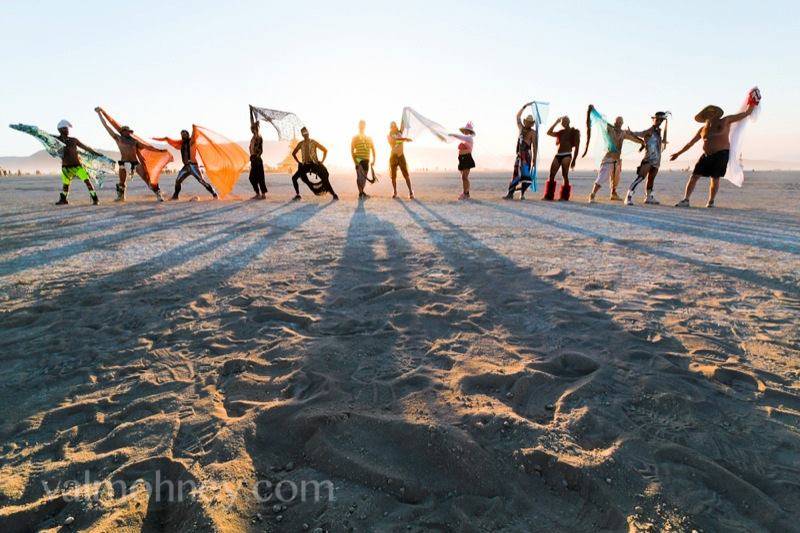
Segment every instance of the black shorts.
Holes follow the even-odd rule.
[[[458,170],[461,171],[469,169],[475,168],[476,165],[471,153],[465,154],[460,154],[458,158]]]
[[[714,153],[702,155],[696,164],[693,174],[698,176],[705,177],[720,178],[725,176],[729,160],[729,150],[722,150]]]
[[[139,165],[139,161],[126,161],[120,160],[119,162],[118,160],[118,165],[121,169],[126,163],[131,165],[131,169],[135,171],[136,167]]]

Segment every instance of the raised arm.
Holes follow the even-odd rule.
[[[98,107],[94,110],[97,112],[100,119],[101,123],[106,130],[113,139],[117,140],[119,137],[118,131],[116,131],[110,127],[106,120],[106,117],[102,109]]]
[[[556,121],[549,129],[547,132],[548,137],[549,136],[556,137],[557,135],[554,130],[561,122],[562,118],[561,117],[556,120]]]
[[[734,123],[742,120],[746,118],[752,114],[755,109],[755,106],[751,106],[744,112],[728,116],[725,120],[729,123]]]
[[[180,150],[182,146],[182,140],[176,140],[166,137],[154,137],[153,140],[161,142],[165,142],[175,149]]]
[[[670,157],[670,160],[673,161],[677,159],[681,155],[688,150],[701,139],[702,135],[703,128],[700,128],[695,135],[682,149],[675,153]]]
[[[525,109],[529,104],[525,104],[519,111],[516,116],[516,119],[518,127],[521,131],[523,129],[522,116],[523,113]]]

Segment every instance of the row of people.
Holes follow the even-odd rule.
[[[654,113],[651,127],[640,131],[624,130],[621,116],[612,123],[606,122],[592,105],[587,112],[587,141],[583,156],[587,155],[594,121],[600,125],[607,146],[588,200],[593,203],[603,183],[609,181],[611,201],[623,200],[618,193],[621,170],[622,144],[627,141],[638,144],[645,153],[623,202],[631,206],[637,186],[645,182],[645,204],[658,204],[653,191],[663,152],[667,145],[666,127],[661,131],[669,113],[661,111]],[[676,206],[686,207],[699,177],[709,177],[711,181],[707,206],[713,207],[720,180],[725,175],[730,151],[729,131],[732,125],[750,115],[759,101],[754,101],[744,112],[728,116],[717,106],[708,106],[694,117],[702,126],[687,145],[670,157],[673,161],[702,139],[703,153],[686,184],[684,197]],[[128,179],[136,173],[140,175],[161,202],[165,199],[156,180],[151,180],[140,161],[142,150],[155,154],[166,153],[165,149],[155,147],[135,135],[130,127],[118,124],[99,106],[96,110],[104,127],[115,141],[119,150],[117,200],[124,202]],[[545,133],[556,140],[557,152],[552,160],[542,199],[567,201],[571,198],[570,170],[575,168],[580,153],[581,135],[566,116],[558,118]],[[297,170],[291,178],[296,200],[301,200],[299,181],[303,182],[316,195],[331,194],[334,199],[339,199],[331,184],[325,162],[329,150],[311,137],[304,126],[301,130],[302,138],[290,153],[297,164]],[[518,136],[513,174],[505,199],[513,199],[517,191],[522,199],[534,182],[538,150],[539,125],[531,115],[521,118],[528,103],[517,112]],[[62,153],[62,191],[57,205],[66,205],[71,181],[76,177],[85,183],[94,205],[100,201],[80,158],[78,148],[98,156],[102,155],[69,135],[70,122],[60,121],[58,138],[65,147]],[[183,165],[177,176],[172,199],[177,201],[185,178],[194,177],[214,198],[218,196],[212,185],[204,178],[197,160],[196,140],[187,130],[182,130],[179,139],[160,137],[153,139],[166,143],[179,152]],[[359,123],[359,133],[352,138],[350,151],[355,170],[359,198],[367,198],[366,183],[376,181],[373,165],[376,159],[375,144],[365,132],[366,124],[362,119]],[[389,166],[394,198],[397,197],[397,175],[399,170],[405,181],[410,199],[415,198],[403,146],[412,139],[405,137],[396,123],[392,121],[387,138],[390,149]],[[458,169],[461,175],[462,189],[459,199],[470,199],[470,170],[476,167],[473,155],[475,128],[469,121],[458,133],[448,134],[458,141]],[[249,179],[257,199],[266,199],[267,189],[262,158],[263,144],[258,121],[251,119],[250,164]],[[556,178],[560,170],[562,181],[561,187],[556,196]]]

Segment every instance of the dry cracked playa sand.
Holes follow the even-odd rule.
[[[385,196],[356,203],[350,176],[336,177],[343,201],[311,198],[291,204],[286,176],[269,176],[272,198],[267,202],[207,201],[196,184],[188,185],[186,201],[156,205],[138,183],[128,204],[91,206],[77,183],[68,209],[53,208],[58,183],[51,178],[13,178],[0,181],[0,531],[87,531],[796,531],[800,530],[800,330],[798,174],[763,174],[749,177],[744,191],[724,185],[716,210],[583,203],[501,202],[505,176],[481,175],[475,181],[475,202],[452,202],[458,182],[452,175],[419,177],[416,202],[388,200],[385,181],[375,192]],[[658,182],[661,200],[678,200],[683,176],[666,174]],[[578,193],[587,193],[592,178],[583,174],[574,181]],[[248,196],[245,179],[236,192]]]

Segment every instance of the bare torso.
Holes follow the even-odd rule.
[[[259,135],[254,135],[251,140],[250,145],[250,155],[256,157],[261,157],[263,150],[263,138]]]
[[[700,132],[703,140],[703,149],[704,153],[709,154],[724,150],[730,149],[730,142],[729,138],[731,123],[726,117],[716,120],[710,120],[702,127]]]
[[[135,162],[138,161],[137,152],[137,144],[136,140],[129,136],[121,135],[116,138],[115,139],[119,149],[121,161]]]
[[[567,153],[572,151],[576,144],[578,137],[578,130],[570,127],[561,130],[555,133],[556,138],[556,142],[558,149],[558,153]]]

